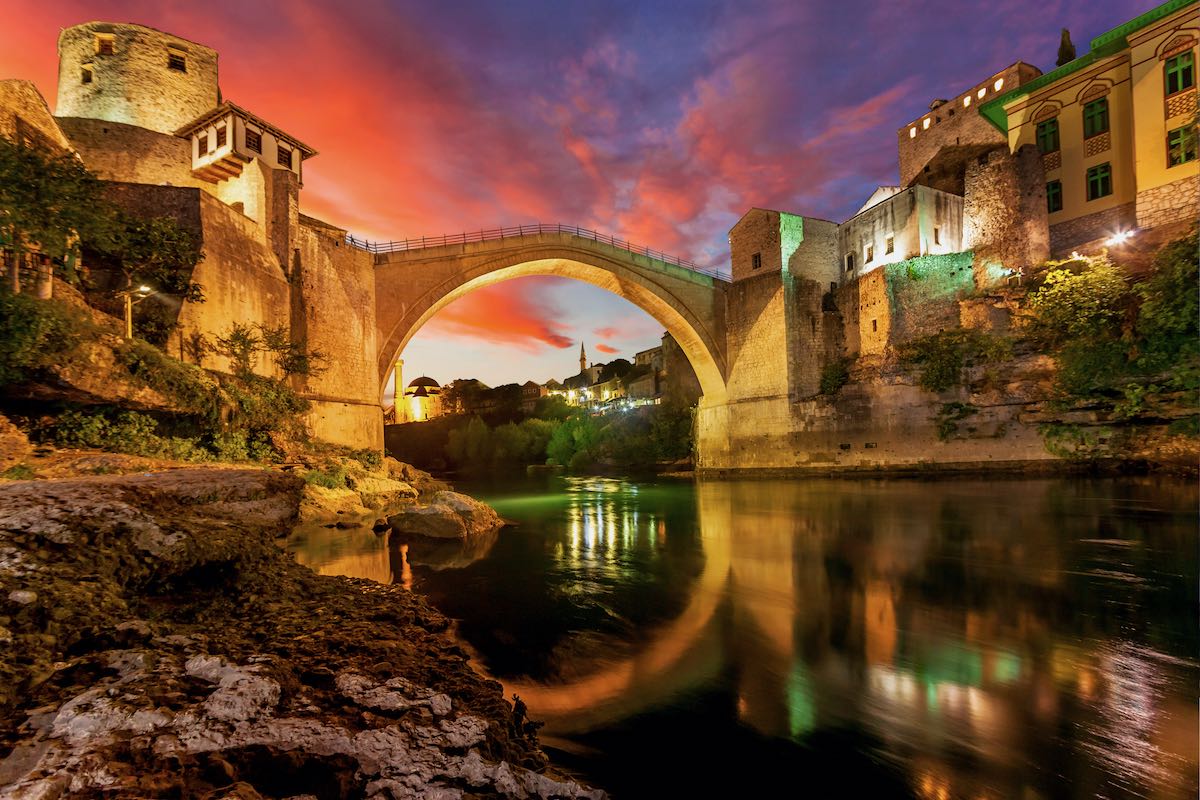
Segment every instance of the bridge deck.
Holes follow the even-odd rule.
[[[346,241],[352,246],[377,255],[426,249],[451,245],[538,236],[545,234],[564,234],[585,240],[608,245],[649,259],[728,282],[729,277],[716,270],[701,267],[691,261],[592,230],[559,224],[533,224],[468,232],[458,234],[415,238],[384,242],[370,242],[347,234]]]

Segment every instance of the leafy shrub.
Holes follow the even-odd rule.
[[[36,477],[35,471],[25,463],[19,463],[8,468],[0,474],[0,478],[12,480],[30,480]]]
[[[32,379],[38,370],[51,366],[59,360],[61,355],[70,349],[84,324],[82,319],[59,304],[42,301],[23,295],[0,292],[0,386]]]
[[[331,489],[345,488],[347,484],[347,475],[343,467],[335,465],[320,469],[309,470],[304,476],[306,483]]]
[[[921,387],[931,392],[940,392],[964,383],[964,371],[966,367],[984,363],[995,363],[1012,357],[1012,343],[1007,339],[975,330],[955,329],[935,334],[906,342],[898,348],[901,363],[907,366],[921,366],[921,372],[918,382]]]
[[[1112,454],[1113,448],[1110,442],[1115,433],[1112,428],[1089,428],[1077,425],[1058,423],[1042,425],[1040,430],[1047,451],[1059,458],[1076,461],[1093,461]]]
[[[950,402],[942,405],[936,417],[937,433],[939,440],[947,441],[958,432],[958,423],[978,413],[978,408],[971,404],[958,402]]]
[[[378,469],[382,464],[383,457],[381,452],[370,447],[351,451],[348,456],[357,461],[368,469]]]
[[[851,360],[843,358],[839,358],[825,365],[820,376],[820,394],[829,395],[837,393],[849,380],[850,375],[849,368]]]
[[[151,344],[136,339],[123,342],[117,353],[118,359],[136,379],[176,402],[180,408],[212,417],[216,414],[220,403],[220,384],[205,370],[170,357]]]
[[[1112,339],[1120,336],[1122,318],[1126,315],[1131,293],[1123,277],[1115,266],[1104,256],[1064,262],[1047,273],[1040,288],[1031,294],[1029,303],[1036,316],[1029,330],[1033,336],[1051,345],[1059,345],[1083,339]]]
[[[61,446],[103,449],[137,455],[156,456],[163,452],[165,442],[156,434],[158,423],[154,418],[136,412],[128,411],[86,413],[79,411],[68,411],[59,417],[55,423],[53,437]]]

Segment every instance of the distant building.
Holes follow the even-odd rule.
[[[419,422],[443,415],[443,411],[441,399],[442,390],[440,384],[435,380],[426,376],[422,376],[411,381],[405,389],[401,402],[397,403],[397,407],[402,410],[403,416],[398,422]]]

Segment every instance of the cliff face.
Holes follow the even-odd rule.
[[[0,603],[0,734],[0,797],[79,795],[288,797],[293,796],[441,797],[466,791],[483,796],[597,797],[601,794],[533,772],[546,766],[521,709],[506,704],[499,685],[479,677],[447,633],[449,621],[401,587],[314,574],[294,562],[273,540],[294,522],[304,482],[280,472],[195,468],[145,474],[0,484],[0,574],[5,591]]]

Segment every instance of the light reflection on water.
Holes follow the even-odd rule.
[[[391,541],[368,532],[304,531],[289,543],[301,561],[320,570],[409,583],[454,618],[486,668],[526,701],[562,761],[620,795],[744,793],[805,777],[806,787],[839,786],[834,795],[941,797],[1196,797],[1197,760],[1196,488],[1166,481],[757,481],[642,483],[612,479],[537,478],[513,483],[461,487],[493,502],[517,527],[468,546]]]

